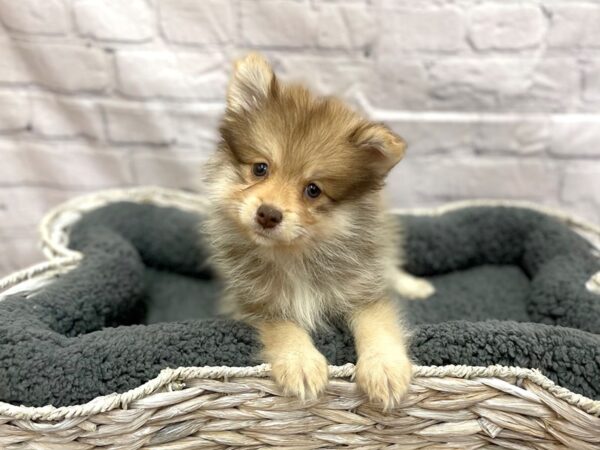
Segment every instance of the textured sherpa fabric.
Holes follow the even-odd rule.
[[[243,366],[256,364],[258,347],[255,333],[246,325],[214,317],[219,288],[212,276],[205,247],[198,235],[200,216],[170,208],[124,202],[112,204],[86,214],[70,231],[70,246],[86,255],[77,268],[34,292],[13,295],[0,302],[0,401],[30,405],[70,405],[85,402],[99,395],[129,390],[156,376],[165,367],[218,365]],[[555,220],[527,209],[482,207],[456,211],[439,217],[403,217],[406,236],[407,271],[430,278],[438,292],[428,300],[405,302],[404,310],[412,329],[411,352],[418,363],[428,365],[463,364],[482,366],[497,364],[538,369],[562,386],[595,399],[600,398],[600,298],[584,289],[585,282],[600,266],[586,241]],[[332,364],[356,361],[352,338],[344,328],[333,328],[314,337],[317,344]]]

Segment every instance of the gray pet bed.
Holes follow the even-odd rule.
[[[219,291],[197,230],[203,214],[154,203],[116,202],[88,211],[69,228],[69,248],[85,255],[76,267],[44,285],[7,295],[0,303],[0,400],[13,404],[62,406],[82,403],[101,395],[130,390],[157,376],[162,368],[188,366],[248,366],[256,364],[258,347],[255,333],[243,324],[215,317],[215,304]],[[600,398],[600,299],[587,282],[600,268],[600,262],[591,250],[590,243],[556,219],[537,211],[516,207],[470,207],[435,216],[405,216],[407,271],[431,279],[438,292],[428,300],[406,302],[406,315],[412,328],[411,353],[420,365],[462,364],[472,366],[504,365],[538,369],[557,384],[596,400]],[[351,335],[341,326],[319,334],[314,340],[332,365],[356,361]]]

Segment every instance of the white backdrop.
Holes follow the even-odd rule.
[[[265,52],[284,79],[305,80],[320,92],[339,95],[393,127],[410,143],[407,159],[393,172],[388,188],[394,206],[436,205],[449,200],[479,197],[526,199],[563,207],[600,222],[600,1],[361,0],[0,0],[0,274],[39,260],[35,227],[43,213],[55,204],[82,193],[111,187],[147,184],[193,189],[200,165],[213,148],[231,60],[252,48]]]

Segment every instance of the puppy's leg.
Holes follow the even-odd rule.
[[[316,398],[325,388],[328,382],[328,367],[326,359],[315,347],[309,334],[302,328],[290,321],[261,322],[257,327],[264,347],[263,354],[265,360],[271,364],[273,377],[283,389],[285,394],[303,399]]]
[[[356,368],[356,381],[359,386],[368,396],[372,402],[383,404],[384,409],[389,409],[397,405],[408,389],[412,373],[412,365],[407,352],[405,334],[399,321],[396,309],[390,300],[385,299],[368,305],[357,311],[352,315],[350,323],[354,334],[358,360]]]
[[[416,277],[406,272],[395,269],[391,275],[391,280],[394,290],[401,296],[408,299],[424,299],[434,294],[435,290],[434,286],[428,281],[424,279]]]

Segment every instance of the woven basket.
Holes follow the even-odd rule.
[[[128,392],[99,397],[86,404],[66,407],[26,407],[0,403],[0,449],[86,450],[94,448],[160,450],[258,448],[269,447],[303,449],[339,448],[382,449],[568,449],[600,449],[600,403],[558,386],[534,369],[501,366],[479,367],[464,366],[416,367],[409,394],[397,410],[386,414],[368,404],[353,382],[354,365],[330,366],[331,380],[324,396],[318,400],[305,402],[284,397],[270,378],[268,365],[252,367],[183,367],[163,370],[156,378]],[[154,188],[110,191],[79,198],[60,206],[47,215],[41,225],[43,248],[50,260],[0,280],[0,299],[9,293],[27,291],[45,284],[77,264],[82,255],[67,248],[66,228],[84,212],[113,201],[126,200],[173,206],[190,210],[202,209],[206,205],[202,199],[191,194]],[[451,210],[480,205],[526,207],[554,216],[589,239],[596,247],[600,249],[600,228],[563,213],[519,202],[470,201],[457,203],[433,210],[411,210],[402,213],[438,215]],[[587,282],[587,289],[600,294],[600,273]]]

